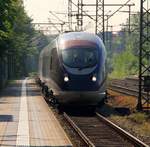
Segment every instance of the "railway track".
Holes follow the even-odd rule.
[[[110,85],[118,85],[124,87],[132,87],[130,88],[134,89],[138,90],[138,86],[139,82],[138,84],[138,79],[126,78],[121,80],[119,79],[110,80]]]
[[[126,95],[137,97],[138,97],[138,91],[139,93],[138,88],[138,79],[127,78],[123,80],[115,80],[111,81],[108,87],[108,91],[109,90],[115,91]],[[147,96],[145,92],[143,92],[143,95]]]
[[[64,116],[67,121],[70,125],[78,134],[86,144],[87,146],[94,147],[98,146],[101,147],[149,147],[149,146],[139,140],[111,122],[99,114],[97,113],[93,116],[71,116],[65,113],[64,112]]]
[[[112,90],[126,95],[135,96],[137,97],[138,95],[138,90],[124,87],[119,85],[115,85],[111,84],[113,85],[109,85],[108,90]]]

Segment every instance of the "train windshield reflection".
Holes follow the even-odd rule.
[[[92,67],[96,65],[98,60],[98,50],[95,48],[88,48],[79,47],[77,48],[71,48],[62,50],[62,55],[63,63],[68,66],[72,68],[85,68]]]

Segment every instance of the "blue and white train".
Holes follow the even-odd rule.
[[[82,106],[96,106],[100,103],[103,102],[106,96],[106,77],[107,79],[106,70],[106,51],[103,43],[100,38],[96,35],[90,33],[82,32],[71,32],[65,33],[60,35],[46,47],[42,51],[40,55],[39,62],[39,77],[41,82],[43,86],[43,92],[51,91],[52,97],[60,104],[66,106],[66,105],[77,106],[75,105]]]

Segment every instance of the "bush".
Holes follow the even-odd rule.
[[[139,124],[141,124],[145,122],[148,118],[148,116],[146,114],[142,113],[135,113],[127,117],[130,119],[130,120]]]

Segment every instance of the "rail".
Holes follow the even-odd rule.
[[[95,145],[91,142],[89,138],[87,137],[86,136],[81,130],[71,119],[65,112],[64,115],[65,118],[74,129],[79,135],[86,144],[91,147],[95,147]]]
[[[96,114],[99,118],[100,119],[108,125],[115,130],[120,134],[126,138],[136,147],[148,147],[150,146],[146,144],[141,141],[129,133],[118,126],[112,122],[101,115],[97,113]]]
[[[122,139],[127,141],[128,144],[129,142],[132,146],[137,147],[148,147],[150,146],[146,144],[141,141],[135,137],[118,126],[98,113],[95,114],[97,115],[92,117],[95,118],[93,117],[97,118],[99,121],[99,123],[103,123],[106,127],[107,125],[107,131],[108,129],[108,128],[119,135]],[[87,135],[83,132],[88,132],[86,131],[88,130],[84,131],[82,127],[79,122],[80,120],[78,116],[77,122],[75,119],[75,121],[71,117],[64,112],[64,116],[67,121],[76,132],[82,139],[87,145],[87,146],[94,147],[98,145],[99,144],[95,145],[94,141],[89,140],[91,139],[90,136],[88,138]],[[89,124],[85,124],[84,127],[84,128],[90,126],[88,125],[92,122],[88,121]],[[101,126],[97,124],[96,123],[95,128],[95,130],[99,130],[96,127],[97,126]],[[85,118],[80,117],[82,118],[82,122],[81,124],[83,125],[82,123],[84,122],[83,119]],[[111,137],[111,142],[113,145],[113,141]],[[99,131],[96,132],[99,132],[103,132],[103,130]],[[102,133],[101,134],[103,137],[104,135],[102,135]],[[106,134],[105,130],[104,131]],[[109,131],[107,132],[110,133]],[[115,134],[114,136],[116,137]],[[108,134],[110,135],[112,134]],[[121,142],[120,143],[121,145]]]

